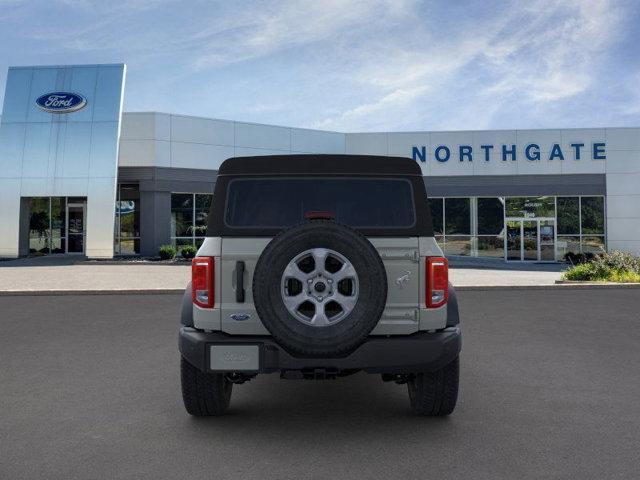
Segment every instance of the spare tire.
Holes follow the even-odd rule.
[[[256,310],[261,321],[279,344],[290,353],[307,356],[339,356],[353,350],[363,342],[380,319],[386,303],[387,291],[387,280],[385,268],[377,251],[367,239],[349,227],[327,220],[313,220],[290,228],[276,237],[268,244],[256,264],[253,280],[253,297]]]

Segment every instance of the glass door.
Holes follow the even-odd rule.
[[[539,225],[540,261],[556,261],[555,246],[555,220],[539,220]]]
[[[507,241],[505,247],[505,259],[509,261],[555,261],[555,219],[506,219]]]
[[[522,247],[523,245],[521,261],[534,261],[538,260],[538,221],[534,220],[522,221]]]
[[[85,205],[84,203],[67,203],[66,215],[67,235],[67,253],[83,254],[85,251]]]
[[[521,254],[522,224],[521,220],[508,220],[506,223],[506,241],[505,250],[506,260],[511,260],[520,261],[522,258]]]

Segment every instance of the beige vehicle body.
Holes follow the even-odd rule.
[[[421,268],[426,257],[443,255],[433,237],[389,237],[373,237],[368,239],[378,251],[386,270],[388,289],[386,307],[376,327],[372,330],[371,335],[408,335],[423,330],[435,330],[444,328],[447,320],[447,306],[425,309],[425,269]],[[269,335],[259,318],[253,304],[252,283],[254,268],[262,252],[271,239],[262,237],[250,238],[235,238],[211,237],[205,240],[196,255],[215,258],[216,306],[212,309],[205,309],[193,304],[193,321],[196,328],[212,331],[219,331],[235,335]],[[239,262],[244,262],[243,283],[245,290],[244,303],[236,302],[236,267]]]
[[[409,159],[373,156],[323,155],[283,155],[258,157],[238,157],[224,161],[219,170],[207,224],[207,234],[192,263],[192,278],[183,298],[179,339],[182,394],[187,412],[196,416],[222,415],[229,406],[232,388],[262,374],[278,373],[283,379],[325,379],[349,376],[361,372],[381,375],[382,380],[407,385],[411,409],[418,415],[444,416],[453,412],[457,400],[461,335],[456,291],[448,280],[448,262],[435,240],[426,189],[420,166]]]

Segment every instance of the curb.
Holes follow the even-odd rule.
[[[81,260],[74,262],[74,265],[115,265],[126,266],[141,265],[148,266],[152,265],[154,266],[158,265],[163,266],[191,266],[191,262],[186,260],[172,261],[132,261],[132,262],[104,260],[104,261]]]
[[[636,282],[614,282],[592,281],[585,281],[563,280],[556,280],[554,284],[561,285],[596,285],[603,286],[607,285],[621,286],[636,287],[640,286],[640,283]]]
[[[185,288],[180,289],[124,289],[102,290],[92,290],[88,289],[84,290],[8,290],[0,291],[0,297],[7,296],[59,296],[82,295],[153,295],[176,294],[184,294]]]
[[[554,284],[534,285],[486,285],[482,286],[468,285],[464,285],[454,286],[457,291],[483,291],[510,290],[514,291],[531,290],[585,290],[608,289],[640,289],[640,283],[599,283],[595,282],[563,283],[558,282]],[[120,289],[102,290],[92,289],[70,290],[8,290],[0,291],[0,297],[9,296],[60,296],[83,295],[151,295],[184,294],[185,288],[175,288],[173,289]]]
[[[568,283],[558,283],[559,281],[554,284],[536,285],[501,285],[479,286],[454,286],[456,291],[481,291],[504,290],[561,290],[565,289],[570,290],[586,290],[609,289],[640,289],[640,283],[600,283],[592,282]]]

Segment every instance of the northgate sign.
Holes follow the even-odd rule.
[[[459,162],[472,162],[475,154],[480,159],[488,162],[491,158],[491,153],[495,150],[501,153],[501,161],[518,161],[520,153],[528,161],[534,162],[542,160],[542,155],[540,145],[535,143],[529,143],[520,152],[515,144],[495,146],[490,144],[480,145],[480,152],[474,152],[471,145],[461,145],[456,148],[452,148],[446,145],[438,145],[433,152],[433,157],[437,162],[446,163],[456,155]],[[552,144],[548,151],[548,155],[543,156],[548,160],[564,160],[568,158],[579,160],[586,158],[593,160],[606,160],[606,144],[602,142],[594,142],[588,146],[583,143],[578,142],[569,144],[569,149],[563,150],[560,144],[556,143]],[[412,146],[412,157],[415,161],[428,162],[427,146]]]

